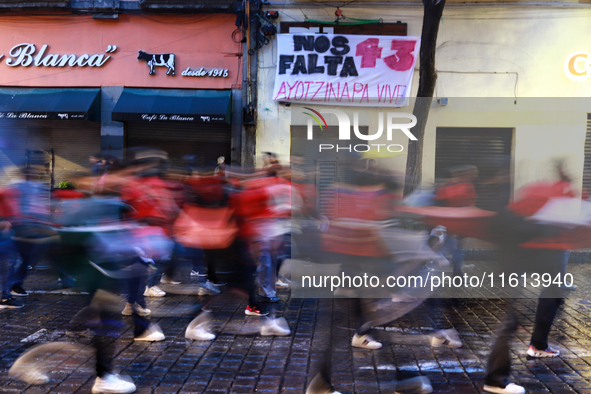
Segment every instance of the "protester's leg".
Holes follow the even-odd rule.
[[[252,307],[258,306],[258,299],[256,290],[257,266],[249,250],[247,242],[246,242],[238,238],[233,245],[240,261],[240,270],[242,279],[248,293],[248,305]]]
[[[96,372],[97,376],[103,378],[107,374],[112,373],[112,364],[114,356],[114,348],[112,345],[112,339],[105,335],[95,335],[93,338],[93,344],[95,348],[96,354]],[[103,316],[100,317],[103,319]]]
[[[6,300],[10,300],[12,298],[11,291],[11,286],[9,282],[9,276],[11,270],[14,266],[16,258],[16,252],[14,248],[13,242],[11,240],[7,240],[0,245],[0,278],[2,289],[2,299]]]
[[[456,241],[455,248],[453,251],[452,256],[453,276],[463,276],[463,264],[465,252],[463,248],[463,238],[457,236]]]
[[[551,286],[545,288],[541,293],[538,302],[534,324],[534,328],[531,339],[531,345],[538,350],[546,350],[548,347],[548,337],[551,327],[560,307],[564,302],[564,289],[556,283],[552,283]],[[532,253],[532,257],[536,263],[536,268],[537,272],[541,277],[548,276],[554,281],[557,277],[565,272],[569,254],[564,251],[550,250],[538,250]],[[563,279],[563,275],[559,278]]]
[[[134,337],[138,337],[142,335],[150,326],[150,321],[146,318],[141,316],[136,312],[134,311],[132,315],[133,320],[134,324]]]
[[[188,258],[192,265],[192,270],[197,273],[203,274],[207,271],[204,252],[202,249],[185,247],[185,254],[187,258]]]
[[[180,262],[186,254],[184,246],[178,242],[174,242],[174,247],[173,252],[169,260],[162,261],[163,267],[164,276],[170,279],[173,279],[175,274],[176,274],[177,268]]]
[[[539,298],[536,313],[533,333],[531,339],[531,345],[538,350],[546,350],[548,347],[548,338],[551,327],[560,307],[564,303],[564,299],[560,298]]]
[[[485,385],[504,388],[507,384],[511,368],[510,345],[510,341],[518,327],[518,323],[517,316],[511,304],[508,313],[504,323],[493,345],[491,353],[488,360],[487,369],[485,379]]]
[[[133,305],[136,303],[144,308],[146,307],[145,300],[143,300],[143,297],[140,297],[140,286],[141,282],[140,278],[129,278],[126,280],[127,294],[127,302]]]
[[[257,271],[258,280],[265,297],[269,298],[276,297],[276,270],[275,266],[276,262],[272,255],[272,246],[270,241],[263,241],[255,243],[257,252],[259,265]]]
[[[207,269],[207,278],[210,282],[214,283],[218,283],[218,279],[216,273],[216,267],[218,263],[219,258],[219,254],[217,250],[204,250],[205,257]]]
[[[34,244],[28,242],[22,241],[15,241],[15,246],[19,256],[20,256],[20,259],[17,258],[14,262],[14,264],[9,274],[9,287],[12,288],[17,286],[22,287],[23,282],[26,276],[27,271],[28,267],[32,262],[34,253],[36,248]]]
[[[284,261],[291,258],[291,234],[286,234],[279,240],[277,259],[277,272],[278,274]]]

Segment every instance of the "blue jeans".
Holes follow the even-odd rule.
[[[173,277],[176,269],[176,265],[179,260],[185,253],[185,249],[182,244],[175,241],[174,246],[173,252],[170,260],[164,261],[155,261],[157,269],[152,276],[148,279],[147,284],[148,287],[156,286],[159,282],[162,275],[163,274],[170,278]]]
[[[10,289],[9,291],[16,286],[22,287],[29,266],[34,266],[37,261],[44,256],[50,245],[49,244],[30,242],[26,240],[13,241],[17,251],[21,258],[20,260],[17,260],[10,271],[8,280]],[[34,239],[30,240],[34,242]]]
[[[259,263],[257,270],[257,278],[264,294],[261,294],[267,297],[276,297],[277,267],[277,261],[272,252],[271,243],[267,241],[263,241],[260,246]]]
[[[442,251],[443,254],[452,254],[451,262],[453,269],[453,276],[463,276],[463,263],[465,255],[465,251],[462,249],[461,245],[463,238],[458,236],[447,236]]]

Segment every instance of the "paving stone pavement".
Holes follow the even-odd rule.
[[[480,392],[490,347],[508,304],[505,300],[489,299],[429,300],[409,314],[385,327],[376,328],[375,337],[384,342],[384,348],[374,351],[351,348],[350,342],[356,322],[354,301],[345,299],[292,299],[288,291],[280,291],[281,301],[277,306],[276,315],[285,317],[292,331],[288,337],[265,337],[258,335],[236,335],[242,326],[262,319],[244,316],[245,300],[237,295],[225,291],[208,305],[215,317],[213,323],[219,337],[210,342],[185,340],[184,331],[194,316],[192,307],[211,298],[186,295],[168,295],[162,299],[148,299],[148,306],[153,312],[151,319],[160,325],[166,335],[166,341],[154,343],[133,342],[133,326],[130,318],[123,318],[127,325],[112,344],[116,350],[115,366],[118,372],[132,377],[140,393],[264,393],[301,394],[317,370],[317,366],[332,346],[332,377],[335,388],[344,393],[392,393],[395,379],[420,375],[428,376],[436,393],[472,394]],[[87,302],[85,295],[51,292],[58,289],[57,278],[50,270],[34,269],[25,283],[27,290],[34,290],[26,300],[26,307],[21,310],[0,310],[0,391],[32,393],[90,393],[94,378],[93,355],[86,338],[67,336],[64,327]],[[562,350],[561,358],[529,361],[525,354],[532,328],[536,299],[517,300],[516,306],[521,318],[521,325],[512,346],[513,381],[524,385],[530,394],[553,393],[591,393],[591,301],[574,297],[567,301],[551,332],[551,344]],[[53,341],[76,342],[82,345],[78,351],[63,350],[47,359],[51,366],[50,383],[33,386],[9,378],[6,373],[18,356],[34,345]],[[430,348],[427,337],[436,324],[456,327],[465,345],[460,349]],[[587,272],[587,265],[571,264],[571,272]]]

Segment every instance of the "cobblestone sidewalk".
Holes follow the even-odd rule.
[[[372,351],[351,348],[350,343],[356,323],[353,301],[345,299],[291,299],[288,291],[283,291],[275,314],[285,317],[293,334],[286,337],[265,337],[258,335],[237,335],[242,326],[261,318],[244,317],[245,300],[229,292],[222,293],[209,305],[215,317],[213,324],[218,336],[212,343],[185,340],[184,331],[194,316],[193,307],[209,298],[187,295],[168,295],[162,299],[151,299],[147,305],[153,312],[151,319],[160,325],[166,335],[166,341],[155,343],[138,343],[133,341],[132,322],[125,317],[126,327],[113,342],[117,354],[115,362],[118,371],[132,377],[140,393],[270,393],[301,394],[316,371],[317,364],[328,352],[332,332],[332,375],[335,388],[345,393],[393,393],[394,380],[421,374],[430,378],[435,392],[465,394],[480,393],[490,344],[508,305],[505,300],[461,299],[454,302],[429,300],[414,311],[386,327],[377,328],[375,337],[385,343],[383,349]],[[35,269],[24,284],[28,290],[38,290],[30,294],[22,310],[0,310],[0,391],[34,393],[89,393],[94,381],[93,355],[86,339],[67,335],[64,326],[87,302],[81,294],[62,294],[58,293],[57,278],[48,270]],[[522,322],[513,346],[513,379],[532,394],[551,393],[591,393],[591,301],[574,298],[568,300],[551,333],[551,344],[562,351],[558,359],[528,360],[525,354],[532,329],[536,300],[518,300],[517,306]],[[6,373],[18,356],[33,345],[55,341],[77,342],[83,345],[79,352],[63,351],[51,356],[50,383],[33,387],[11,379]],[[431,348],[427,337],[436,324],[454,326],[465,344],[461,349]],[[571,272],[588,269],[575,264],[570,267]]]

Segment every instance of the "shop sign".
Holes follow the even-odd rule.
[[[83,113],[58,113],[36,112],[4,111],[6,112],[0,112],[0,119],[33,119],[56,120],[87,120],[87,114]]]
[[[420,45],[420,37],[310,34],[279,34],[278,41],[277,71],[273,96],[275,101],[301,103],[314,103],[323,105],[376,106],[385,106],[400,107],[408,104],[414,70]]]
[[[212,77],[227,78],[229,74],[229,69],[206,69],[202,67],[197,70],[195,70],[188,68],[181,73],[182,76],[193,77]]]
[[[36,54],[36,45],[28,43],[23,43],[15,46],[9,51],[9,56],[6,60],[6,64],[11,67],[16,67],[21,66],[26,67],[30,66],[41,67],[65,67],[66,65],[72,67],[102,67],[111,57],[110,55],[106,56],[103,54],[83,54],[79,56],[72,54],[46,54],[49,45],[43,45],[40,50]],[[104,53],[113,53],[119,48],[115,45],[109,45]],[[0,54],[0,60],[4,55]]]
[[[166,67],[167,69],[166,75],[175,75],[175,61],[176,57],[175,54],[152,54],[139,50],[138,60],[142,60],[146,61],[149,68],[149,74],[154,76],[155,72],[155,67]]]
[[[565,62],[564,67],[564,71],[566,76],[570,79],[574,81],[579,81],[584,80],[591,79],[591,57],[590,53],[582,51],[578,51],[573,53],[568,56]]]
[[[139,50],[138,60],[145,60],[149,68],[149,74],[154,76],[156,67],[166,67],[167,69],[166,75],[174,76],[176,71],[175,69],[176,55],[172,53],[164,54],[152,54]],[[182,76],[189,77],[215,77],[224,78],[228,77],[229,72],[228,69],[218,69],[214,68],[210,69],[206,69],[202,67],[194,70],[189,67],[181,73]]]
[[[192,122],[221,122],[225,121],[225,117],[215,116],[208,116],[186,115],[182,115],[152,114],[140,114],[140,120],[151,122],[153,121]]]

